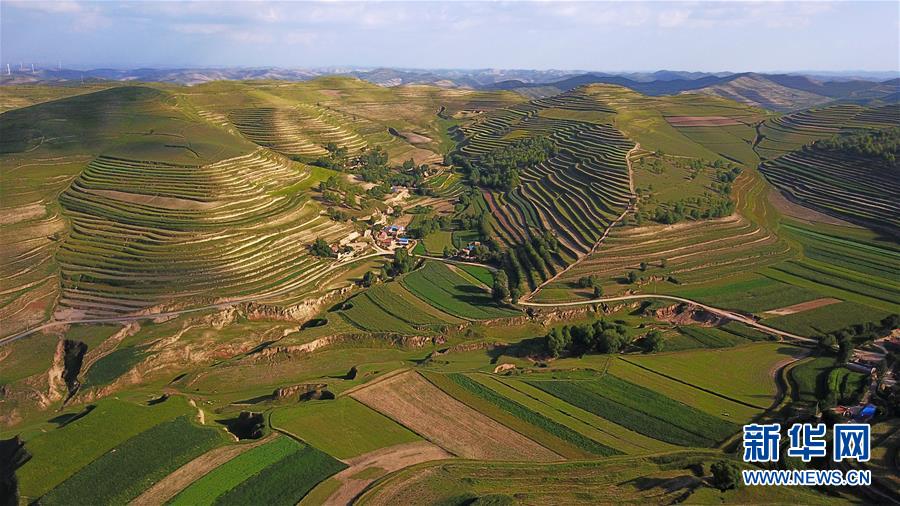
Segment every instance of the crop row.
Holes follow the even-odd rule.
[[[643,434],[671,443],[688,446],[710,446],[730,436],[736,429],[735,425],[647,389],[607,374],[598,380],[584,381],[529,381],[532,385],[573,405]]]
[[[135,311],[165,300],[191,296],[236,296],[305,284],[313,280],[326,263],[308,254],[307,246],[318,236],[332,241],[345,233],[345,227],[322,216],[301,192],[277,193],[278,189],[301,183],[310,174],[299,170],[283,157],[262,151],[202,166],[185,166],[103,157],[94,161],[59,198],[73,226],[56,254],[61,270],[61,306],[77,308],[95,316]]]
[[[498,393],[462,374],[454,373],[449,375],[450,379],[458,385],[473,394],[491,403],[518,418],[582,449],[596,455],[606,456],[618,454],[619,452],[595,441],[541,414]]]
[[[880,227],[897,229],[900,225],[900,207],[895,196],[900,194],[900,182],[891,168],[860,158],[810,150],[791,153],[763,165],[761,170],[773,184],[806,204],[830,214]]]

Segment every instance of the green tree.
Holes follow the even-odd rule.
[[[741,468],[734,462],[724,460],[720,460],[710,465],[710,470],[712,474],[712,484],[723,491],[736,488],[741,485]]]
[[[501,270],[495,274],[492,292],[493,299],[498,302],[501,302],[511,296],[510,295],[509,282],[508,277],[505,271]]]
[[[628,282],[628,283],[633,284],[638,280],[638,276],[636,272],[634,271],[629,271],[626,278]]]
[[[562,328],[557,327],[557,328],[552,329],[546,338],[547,350],[550,355],[554,357],[559,357],[569,345],[569,340]]]
[[[644,341],[644,347],[646,351],[651,352],[659,352],[663,350],[664,346],[664,340],[662,334],[658,331],[655,330],[650,332],[645,336]]]
[[[329,245],[325,240],[321,238],[317,238],[310,247],[310,253],[316,256],[328,258],[332,258],[336,256]]]
[[[376,273],[372,271],[368,271],[363,275],[362,282],[362,286],[366,287],[370,287],[377,283],[379,278]]]
[[[395,250],[391,268],[392,275],[397,276],[411,271],[415,265],[415,260],[406,249],[399,249]]]

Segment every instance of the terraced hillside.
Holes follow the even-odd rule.
[[[634,144],[605,122],[613,111],[584,94],[574,91],[562,96],[538,100],[504,109],[475,122],[464,129],[466,139],[459,152],[470,158],[477,167],[480,157],[493,152],[516,140],[525,138],[546,137],[557,147],[557,153],[544,161],[521,169],[521,183],[509,191],[483,190],[483,195],[493,219],[494,232],[501,243],[508,247],[524,244],[549,232],[558,237],[559,249],[545,264],[544,275],[549,277],[570,263],[590,252],[609,226],[621,216],[633,197],[626,155]],[[519,260],[527,265],[535,260],[522,256]],[[540,280],[532,280],[528,281],[533,289]]]
[[[345,227],[319,215],[318,209],[302,192],[279,194],[277,190],[299,184],[310,175],[284,158],[261,150],[200,167],[102,156],[93,161],[59,198],[73,223],[72,232],[64,242],[57,257],[62,270],[61,308],[71,307],[92,316],[134,311],[163,301],[192,296],[236,296],[300,286],[313,280],[325,262],[306,254],[307,245],[317,237],[333,239],[345,234]]]
[[[895,141],[880,139],[877,132],[900,128],[900,106],[888,106],[872,109],[848,105],[805,112],[780,118],[771,124],[764,124],[760,129],[762,139],[759,148],[762,155],[772,157],[760,167],[768,180],[795,201],[824,213],[894,234],[900,226],[900,210],[895,197],[900,191],[900,184],[896,175],[896,146],[884,145]],[[839,143],[860,145],[843,149],[829,139]],[[878,155],[890,153],[890,159]],[[876,143],[880,152],[875,155]],[[804,144],[800,150],[798,143]]]
[[[838,134],[861,129],[877,129],[897,126],[900,121],[900,105],[891,105],[874,108],[869,108],[853,104],[840,104],[790,114],[768,119],[758,127],[758,138],[755,144],[755,149],[763,160],[771,160],[799,149],[815,141],[832,137]]]
[[[93,159],[100,156],[164,161],[170,164],[195,166],[251,152],[255,147],[240,138],[224,135],[219,130],[193,120],[176,106],[168,93],[144,86],[128,86],[109,89],[51,101],[6,112],[0,115],[0,191],[3,231],[1,235],[0,271],[5,279],[0,316],[4,321],[4,333],[12,333],[48,320],[60,293],[58,251],[71,226],[65,210],[57,198]],[[137,190],[151,192],[151,188]]]
[[[301,104],[294,107],[276,108],[269,107],[246,109],[236,109],[229,112],[228,117],[233,125],[246,137],[256,143],[288,155],[297,155],[314,157],[328,154],[324,146],[330,143],[346,148],[349,153],[357,152],[366,146],[366,142],[356,133],[349,130],[329,115],[326,111],[309,104]]]

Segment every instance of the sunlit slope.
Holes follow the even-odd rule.
[[[0,271],[4,280],[0,304],[0,317],[4,322],[4,335],[46,320],[59,293],[58,266],[54,254],[66,239],[68,223],[56,198],[93,158],[101,154],[163,160],[173,163],[201,164],[251,151],[254,146],[241,140],[221,136],[217,130],[192,121],[183,115],[169,94],[149,87],[134,86],[109,89],[48,102],[3,113],[0,118],[0,213],[2,224],[0,239]]]
[[[900,106],[895,105],[870,108],[853,105],[837,105],[788,115],[766,122],[760,128],[761,137],[758,148],[761,154],[768,158],[760,168],[769,181],[793,200],[813,209],[881,231],[895,237],[900,235],[899,208],[895,197],[900,190],[897,176],[896,145],[891,146],[891,140],[877,140],[878,132],[893,128],[894,138],[900,125]],[[857,138],[858,149],[837,149],[811,144],[817,141],[845,140]]]
[[[62,245],[58,257],[62,270],[61,306],[83,310],[93,315],[134,311],[152,304],[188,296],[248,295],[305,283],[324,263],[307,255],[307,246],[317,237],[332,238],[342,235],[344,227],[327,219],[303,193],[275,193],[280,189],[297,185],[310,176],[286,159],[260,150],[207,165],[176,165],[156,161],[101,157],[93,161],[59,199],[73,222],[72,232]]]
[[[300,83],[290,83],[271,81],[249,82],[215,82],[177,91],[179,98],[192,113],[211,124],[239,133],[249,140],[287,155],[313,159],[326,153],[325,146],[330,143],[345,147],[352,153],[368,146],[383,146],[395,162],[413,158],[419,163],[439,161],[440,155],[450,150],[453,143],[448,135],[448,128],[459,122],[459,114],[478,114],[521,101],[522,97],[510,92],[484,92],[413,85],[388,88],[357,79],[342,77],[326,77]]]
[[[106,316],[136,311],[161,302],[197,296],[234,296],[305,284],[322,263],[306,256],[306,245],[317,236],[332,238],[343,234],[342,227],[319,215],[319,209],[301,191],[314,184],[306,167],[187,114],[177,98],[165,91],[144,87],[122,87],[11,111],[2,115],[4,229],[3,239],[4,319],[13,322],[5,331],[27,327],[46,319],[57,301],[60,317]]]
[[[524,138],[546,137],[558,147],[558,152],[543,162],[521,169],[521,183],[510,190],[484,189],[483,196],[493,219],[493,229],[499,241],[512,249],[527,243],[523,250],[511,253],[511,270],[522,272],[521,281],[533,288],[578,258],[588,253],[607,228],[619,217],[628,205],[631,193],[626,156],[634,144],[609,124],[613,111],[577,90],[555,97],[528,102],[497,111],[477,120],[463,129],[466,138],[459,151],[477,165],[480,158]],[[532,241],[548,232],[558,238],[558,249],[554,251],[529,251]],[[515,268],[517,262],[527,268]]]

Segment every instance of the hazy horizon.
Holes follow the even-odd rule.
[[[92,2],[88,1],[28,2],[8,0],[1,3],[2,62],[74,69],[199,68],[254,68],[317,69],[334,67],[456,70],[505,69],[610,72],[650,72],[661,69],[690,72],[774,72],[811,73],[895,72],[900,70],[900,51],[897,40],[900,3],[887,1],[847,2],[454,2],[214,2],[202,1]]]

